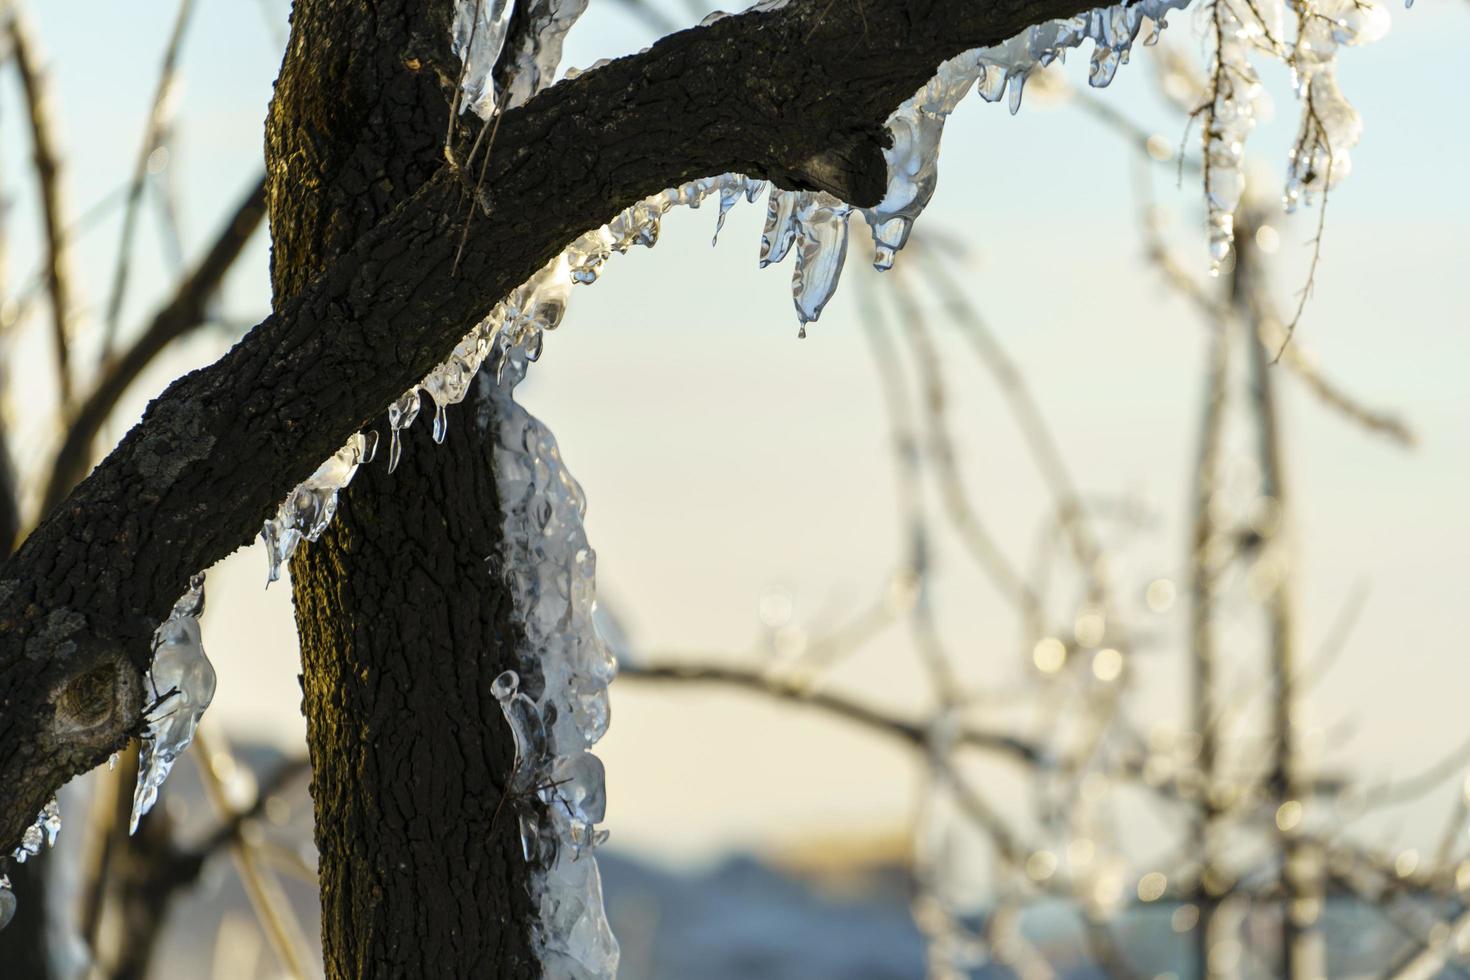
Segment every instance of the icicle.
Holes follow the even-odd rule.
[[[748,202],[754,202],[766,185],[765,181],[750,178],[737,174],[728,174],[718,179],[718,188],[720,192],[719,211],[717,216],[716,227],[712,240],[712,245],[717,244],[719,234],[723,227],[728,213],[743,195]]]
[[[176,602],[168,619],[154,632],[152,664],[148,676],[150,694],[156,700],[148,716],[146,729],[140,740],[138,775],[130,824],[130,834],[136,831],[139,819],[153,807],[160,788],[174,764],[191,743],[201,717],[213,699],[217,675],[204,652],[198,619],[204,608],[204,575],[199,573],[191,579],[190,589]]]
[[[780,190],[772,184],[769,193],[765,226],[761,239],[759,264],[762,269],[784,259],[795,239],[796,229],[794,222],[794,212],[803,193]]]
[[[514,5],[512,0],[456,0],[455,17],[452,28],[452,50],[462,61],[462,84],[463,100],[460,110],[470,109],[482,119],[489,119],[496,106],[493,72],[505,40]]]
[[[43,846],[53,846],[61,828],[59,804],[56,798],[52,797],[38,814],[35,822],[24,831],[20,846],[12,852],[12,857],[19,863],[25,863],[29,858],[38,855]]]
[[[390,447],[388,461],[388,473],[394,472],[400,461],[402,448],[400,431],[410,427],[418,416],[421,406],[419,386],[416,385],[389,406],[387,415],[390,429]]]
[[[847,218],[852,208],[826,193],[804,194],[796,213],[796,223],[799,230],[797,255],[792,280],[793,295],[803,336],[806,324],[817,319],[836,288],[847,250]]]
[[[435,404],[435,411],[432,436],[436,444],[442,444],[447,432],[446,408],[464,401],[472,380],[488,353],[498,321],[492,316],[475,327],[454,349],[451,354],[425,377],[418,387],[430,395]]]
[[[351,481],[359,465],[368,462],[375,455],[378,436],[376,432],[354,434],[341,449],[326,461],[305,481],[297,486],[280,506],[276,516],[265,523],[260,535],[267,548],[269,567],[267,585],[278,580],[281,565],[290,559],[302,539],[316,541],[335,515],[339,491]]]

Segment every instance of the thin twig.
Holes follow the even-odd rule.
[[[129,278],[137,213],[147,178],[149,158],[159,145],[169,107],[169,95],[173,88],[184,37],[194,0],[180,0],[170,37],[165,50],[158,80],[145,125],[142,142],[127,195],[120,240],[114,266],[114,274],[104,321],[104,329],[99,359],[104,362],[110,358],[115,344]]]
[[[620,663],[619,677],[641,682],[715,684],[753,691],[784,701],[809,706],[895,737],[922,750],[930,744],[931,732],[924,724],[891,716],[854,700],[769,675],[763,672],[713,664],[696,664],[677,662],[646,662]],[[962,727],[954,736],[956,745],[993,753],[1030,765],[1044,764],[1047,756],[1042,748],[1015,736]]]
[[[283,967],[296,980],[305,980],[313,973],[307,968],[311,960],[309,947],[278,883],[260,867],[253,847],[245,837],[235,836],[230,840],[230,849],[251,904]],[[228,752],[223,746],[217,750],[210,747],[215,738],[203,729],[195,734],[194,747],[200,763],[198,767],[207,795],[218,814],[227,821],[233,819],[234,809],[230,803],[223,783],[212,764],[216,752]]]
[[[70,345],[71,285],[66,255],[67,241],[62,199],[61,167],[51,123],[48,82],[39,63],[39,55],[26,18],[17,0],[13,0],[10,11],[9,28],[11,51],[26,102],[33,146],[34,167],[40,192],[40,201],[46,240],[46,280],[52,314],[52,334],[60,403],[65,412],[71,404]]]

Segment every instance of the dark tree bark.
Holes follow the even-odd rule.
[[[319,543],[303,546],[292,566],[313,780],[325,964],[328,977],[539,977],[528,936],[534,913],[514,818],[500,803],[515,750],[489,682],[514,665],[519,627],[512,622],[510,598],[485,561],[500,548],[501,522],[492,465],[493,429],[482,434],[469,404],[452,413],[449,446],[434,446],[423,423],[409,433],[403,464],[390,476],[383,461],[363,468],[341,498],[337,517]],[[292,39],[271,110],[267,133],[275,290],[278,306],[299,292],[318,272],[430,179],[442,162],[450,95],[432,74],[405,67],[404,51],[418,51],[446,64],[450,1],[335,2],[297,0]]]
[[[460,261],[457,232],[468,213],[473,180],[443,165],[400,204],[391,181],[419,166],[389,161],[387,174],[352,165],[351,150],[314,144],[307,128],[295,144],[303,180],[318,179],[325,161],[340,162],[361,202],[312,232],[316,254],[335,257],[315,276],[305,267],[287,278],[301,291],[282,295],[276,311],[215,365],[179,380],[152,404],[144,419],[0,569],[0,854],[11,848],[61,782],[100,763],[139,727],[150,634],[195,573],[247,543],[290,488],[432,368],[492,305],[578,236],[643,197],[688,180],[736,170],[786,186],[830,190],[858,205],[874,204],[883,192],[883,120],[931,75],[939,61],[976,46],[997,43],[1033,23],[1086,10],[1090,0],[996,0],[990,3],[946,3],[939,0],[796,0],[778,11],[739,15],[664,39],[649,50],[559,84],[505,115],[486,179],[494,195],[474,216]],[[453,87],[458,67],[436,60],[448,23],[400,36],[400,81],[383,89],[385,99],[415,85]],[[338,120],[373,125],[373,106],[321,99],[304,101],[301,121],[329,132]],[[346,72],[354,55],[331,36],[309,41],[331,71]],[[299,190],[273,175],[271,208]]]

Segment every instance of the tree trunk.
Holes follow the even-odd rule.
[[[489,683],[500,671],[517,666],[510,598],[485,561],[500,548],[501,522],[492,462],[492,428],[481,434],[469,403],[450,413],[448,446],[433,446],[423,423],[407,433],[402,465],[390,476],[382,459],[359,471],[322,540],[302,548],[292,565],[320,864],[324,955],[328,977],[478,976],[533,977],[541,973],[528,942],[533,910],[513,812],[500,803],[515,749]],[[447,63],[450,4],[297,1],[292,36],[267,126],[274,283],[278,307],[430,177],[440,166],[452,87],[419,66]]]

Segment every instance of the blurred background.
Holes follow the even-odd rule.
[[[1210,277],[1192,109],[1208,62],[1204,14],[1186,10],[1102,92],[1087,89],[1083,57],[1031,79],[1020,114],[968,97],[947,125],[937,194],[893,272],[877,275],[855,237],[841,289],[800,341],[784,268],[757,269],[763,205],[736,205],[712,249],[715,206],[669,213],[658,247],[614,260],[594,289],[581,289],[520,396],[552,428],[587,495],[605,629],[624,663],[605,740],[611,840],[599,854],[625,978],[1275,975],[1420,976],[1465,972],[1470,958],[1470,718],[1462,708],[1470,546],[1470,350],[1460,277],[1470,249],[1470,200],[1456,188],[1470,145],[1452,74],[1470,3],[1423,0],[1381,42],[1342,54],[1340,83],[1366,122],[1350,178],[1331,193],[1315,269],[1321,203],[1287,217],[1277,202],[1299,114],[1285,68],[1265,66],[1237,264]],[[250,194],[262,176],[263,121],[288,27],[285,1],[30,2],[0,48],[0,407],[22,532],[44,507],[60,470],[100,458],[173,376],[210,362],[269,310],[268,238]],[[88,943],[162,930],[137,976],[251,978],[319,972],[310,807],[289,582],[265,590],[266,556],[257,545],[212,569],[204,638],[220,682],[195,750],[170,780],[130,859],[152,862],[129,888],[96,888],[128,763],[81,779],[63,793],[61,838],[30,872],[46,876],[52,956],[75,975]],[[596,0],[568,38],[564,68],[635,51],[708,13],[699,2]],[[57,384],[53,263],[65,272],[72,392]],[[180,288],[211,254],[228,269],[202,297]],[[1308,281],[1312,288],[1289,346],[1284,337]],[[182,296],[202,315],[168,320]],[[32,107],[44,109],[39,167]]]

